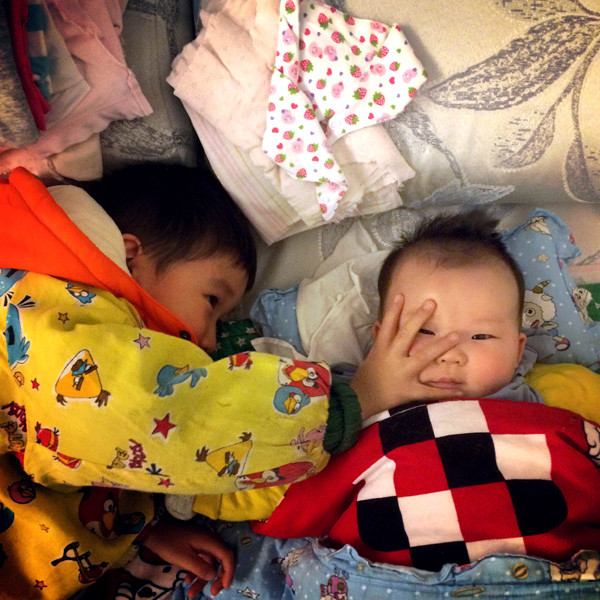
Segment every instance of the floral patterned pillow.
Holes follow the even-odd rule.
[[[596,108],[600,90],[600,6],[596,0],[453,0],[447,1],[345,0],[343,10],[356,16],[400,23],[406,36],[428,73],[428,80],[402,114],[386,126],[396,144],[418,175],[405,184],[402,195],[407,204],[442,203],[470,200],[474,202],[504,200],[546,207],[549,202],[600,202],[600,113]]]

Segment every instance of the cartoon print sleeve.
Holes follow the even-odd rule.
[[[284,485],[321,471],[329,459],[321,444],[327,419],[330,374],[323,364],[287,361],[271,355],[244,353],[213,363],[203,351],[186,341],[142,328],[129,304],[97,289],[87,289],[49,277],[28,273],[5,294],[7,359],[14,383],[12,402],[26,411],[26,449],[21,457],[26,471],[38,482],[48,486],[106,485],[155,492],[190,494],[219,494],[251,489],[265,471],[279,474],[269,485]],[[297,443],[306,437],[311,443]]]
[[[333,456],[326,469],[315,476],[290,487],[283,498],[268,519],[262,522],[253,522],[252,527],[257,533],[281,538],[316,537],[329,533],[334,525],[352,504],[356,495],[363,484],[354,480],[372,465],[375,465],[380,457],[380,447],[374,441],[372,428],[364,432],[356,446],[341,454]]]

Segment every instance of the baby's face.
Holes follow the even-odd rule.
[[[133,278],[156,300],[184,322],[197,337],[199,346],[207,352],[216,350],[216,330],[217,322],[231,312],[240,301],[246,289],[248,278],[246,271],[225,254],[216,254],[207,257],[186,261],[169,266],[163,273],[157,275],[154,268],[154,262],[144,254],[136,259],[135,269],[131,269]]]
[[[455,331],[459,336],[458,344],[427,365],[419,376],[419,381],[432,389],[431,399],[436,399],[436,390],[455,390],[457,397],[476,398],[493,394],[510,382],[521,357],[526,338],[519,330],[517,285],[508,267],[496,261],[455,267],[438,267],[432,260],[415,256],[407,258],[396,267],[387,297],[388,302],[398,294],[404,294],[405,300],[401,322],[416,312],[426,299],[434,299],[438,307],[417,335],[409,352],[411,354],[441,336]]]

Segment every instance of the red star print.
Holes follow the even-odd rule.
[[[36,580],[36,582],[34,586],[35,587],[41,590],[45,588],[47,586],[43,580]]]
[[[31,380],[32,388],[36,390],[38,390],[40,386],[39,381],[38,383],[37,378],[33,379],[35,380]]]
[[[153,430],[152,434],[156,434],[159,433],[163,435],[166,439],[168,435],[170,429],[171,429],[177,426],[171,423],[169,419],[170,417],[170,413],[167,413],[163,419],[158,419],[154,418],[156,425],[155,429]]]
[[[171,479],[161,479],[158,486],[163,485],[168,488],[174,485],[170,480]]]

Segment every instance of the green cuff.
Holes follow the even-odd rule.
[[[348,383],[334,379],[331,386],[328,419],[323,445],[325,451],[332,454],[340,453],[352,447],[356,442],[361,426],[361,407],[354,390]]]

